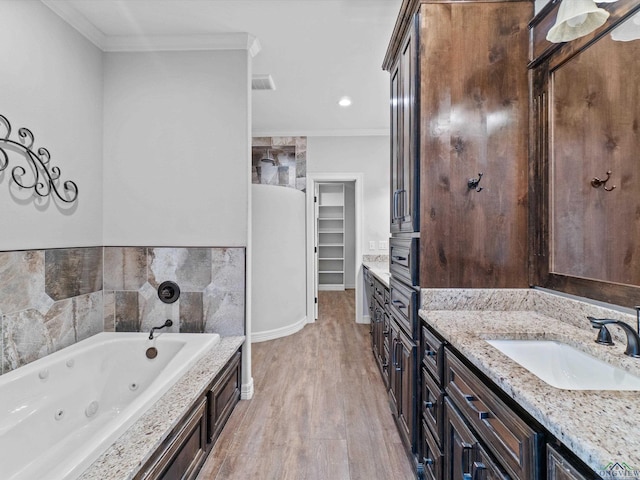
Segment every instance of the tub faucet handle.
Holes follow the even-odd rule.
[[[153,340],[154,336],[153,337],[154,333],[155,330],[159,330],[166,327],[171,327],[173,324],[172,320],[168,319],[167,319],[163,325],[156,327],[152,327],[150,331],[149,340]]]

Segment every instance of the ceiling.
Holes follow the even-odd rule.
[[[165,36],[207,36],[242,32],[257,37],[262,50],[253,59],[253,74],[271,74],[276,84],[276,91],[254,91],[252,105],[253,136],[302,135],[338,135],[389,134],[389,80],[387,72],[382,71],[381,65],[402,0],[42,0],[102,49],[111,40]],[[351,97],[353,102],[349,108],[338,107],[338,100],[344,95]]]

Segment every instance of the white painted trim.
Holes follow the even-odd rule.
[[[291,335],[299,331],[306,325],[307,321],[307,317],[303,317],[302,319],[298,321],[293,324],[275,329],[259,332],[251,332],[251,342],[256,343],[275,339]]]
[[[370,315],[363,315],[361,319],[362,320],[357,323],[367,324],[370,324],[371,322]]]
[[[362,289],[363,285],[362,274],[362,227],[364,203],[363,190],[364,174],[360,172],[351,173],[345,172],[332,172],[330,173],[307,173],[307,210],[306,221],[307,233],[306,237],[307,265],[307,316],[309,324],[315,322],[314,313],[315,303],[314,280],[316,275],[313,251],[314,245],[314,231],[315,213],[313,200],[316,183],[329,181],[340,182],[355,181],[355,294],[356,298],[355,305],[355,323],[361,323],[362,311]]]
[[[261,50],[261,44],[257,38],[247,33],[238,32],[219,34],[193,35],[125,35],[121,36],[107,35],[99,29],[69,3],[50,0],[41,0],[41,2],[101,50],[105,52],[135,52],[168,51],[213,50],[247,50],[253,59]]]
[[[41,0],[41,2],[55,13],[101,50],[103,50],[106,43],[107,36],[93,24],[68,3],[61,3],[50,0]]]
[[[249,400],[253,398],[254,392],[254,384],[253,377],[251,377],[248,383],[244,384],[241,385],[241,399],[244,400]]]
[[[319,284],[318,286],[318,290],[321,291],[344,291],[346,287],[342,284]]]
[[[281,131],[268,131],[254,130],[253,135],[255,137],[289,137],[293,136],[320,137],[362,136],[389,136],[389,129],[380,128],[382,129],[349,129],[315,130],[303,130]]]
[[[149,36],[107,36],[103,50],[107,52],[139,52],[162,51],[183,51],[206,50],[247,50],[253,58],[260,50],[260,44],[256,37],[246,33],[226,33],[224,34],[194,35],[171,35]]]
[[[356,285],[354,284],[345,284],[345,289],[355,289],[356,287]]]

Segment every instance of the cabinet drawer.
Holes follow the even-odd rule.
[[[215,442],[236,405],[240,399],[241,379],[241,353],[239,350],[230,360],[223,371],[215,382],[209,393],[209,418],[207,435],[209,442]]]
[[[421,460],[424,467],[425,475],[425,480],[439,480],[443,478],[443,455],[439,447],[433,437],[426,423],[423,420],[422,425],[422,458]]]
[[[443,381],[444,349],[444,342],[439,339],[423,324],[422,327],[422,354],[421,356],[423,364],[436,380],[439,385],[442,385]]]
[[[445,376],[446,392],[453,400],[465,418],[485,442],[486,446],[510,475],[520,479],[539,479],[540,445],[542,434],[535,431],[530,427],[500,399],[466,366],[451,352],[451,351],[445,350]]]
[[[416,291],[391,277],[390,282],[390,309],[401,326],[413,339],[417,338],[417,306],[418,296]]]
[[[374,279],[374,295],[377,301],[379,302],[380,306],[384,306],[385,304],[385,287],[376,279]]]
[[[547,480],[587,480],[593,478],[593,475],[584,474],[573,464],[551,445],[547,445]]]
[[[394,275],[401,278],[409,284],[413,286],[417,286],[419,282],[419,268],[418,261],[419,257],[418,248],[418,238],[390,238],[390,272]]]
[[[438,445],[442,448],[443,428],[443,410],[444,394],[440,388],[435,382],[425,368],[422,368],[422,414],[424,421],[431,431]]]

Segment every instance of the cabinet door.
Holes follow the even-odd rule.
[[[476,437],[471,432],[448,399],[449,398],[445,398],[445,426],[444,453],[445,463],[444,467],[445,479],[452,480],[462,480],[468,478],[471,474],[473,455],[473,449],[477,441]]]
[[[584,475],[560,453],[554,449],[551,445],[547,445],[547,480],[586,480],[590,478],[595,478],[595,476],[588,476]]]
[[[403,187],[401,161],[402,163],[402,136],[400,120],[402,108],[400,103],[402,103],[400,86],[400,60],[398,60],[391,71],[391,90],[390,94],[391,98],[391,123],[390,138],[391,144],[390,179],[391,183],[390,188],[391,194],[390,217],[390,232],[395,233],[400,231],[401,220],[399,206],[398,196]]]
[[[391,71],[391,229],[391,233],[406,232],[419,232],[419,213],[418,134],[418,88],[417,21],[417,15],[404,40],[396,63]]]
[[[417,418],[416,375],[416,371],[417,345],[406,335],[400,330],[398,340],[398,353],[396,369],[399,377],[398,414],[397,418],[400,431],[406,446],[410,447],[412,452],[416,451],[416,422]]]
[[[395,321],[390,321],[389,348],[390,363],[389,372],[389,390],[388,392],[390,405],[393,415],[397,417],[398,409],[398,404],[401,387],[401,368],[398,368],[399,356],[398,352],[400,339],[400,328]]]

